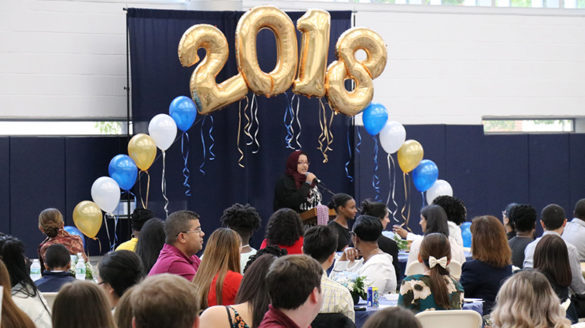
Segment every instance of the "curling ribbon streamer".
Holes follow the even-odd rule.
[[[258,102],[254,93],[252,99],[250,103],[250,118],[246,114],[247,123],[245,127],[245,132],[246,136],[248,136],[250,140],[245,144],[248,146],[255,144],[257,148],[251,153],[255,154],[259,152],[260,146],[259,141],[258,143],[257,137],[259,129],[258,110]],[[255,128],[254,136],[252,134],[252,129]],[[256,125],[254,128],[254,123]]]
[[[297,104],[296,108],[294,112],[294,117],[296,120],[298,127],[298,133],[295,138],[295,141],[298,147],[297,149],[302,149],[302,146],[300,142],[299,143],[299,139],[301,135],[302,130],[302,126],[299,118],[300,102],[300,97],[297,97]],[[292,101],[291,104],[292,106]]]
[[[112,250],[112,246],[110,234],[108,226],[107,215],[107,213],[104,213],[103,216],[103,220],[105,223],[105,228],[108,240],[108,246],[110,247],[110,251]]]
[[[284,93],[287,99],[287,103],[286,105],[283,119],[283,123],[285,127],[286,133],[285,140],[286,148],[292,150],[296,149],[290,145],[294,137],[294,130],[292,125],[294,120],[294,112],[292,108],[292,103],[297,95],[295,93],[289,101],[288,93]],[[290,116],[290,121],[289,123],[288,116]]]
[[[333,119],[335,115],[332,110],[331,119],[328,119],[326,109],[323,103],[321,98],[319,98],[320,109],[319,114],[319,122],[321,129],[321,133],[318,138],[319,147],[318,148],[324,156],[323,163],[327,163],[328,159],[327,152],[333,150],[329,147],[333,141],[333,135],[331,129]]]
[[[380,180],[377,174],[378,172],[378,140],[376,136],[372,136],[372,137],[374,141],[374,168],[372,180],[372,187],[374,188],[375,194],[375,201],[380,201]]]
[[[360,154],[361,139],[362,141],[361,135],[359,131],[359,127],[358,129],[356,129],[357,134],[357,138],[358,140],[356,144],[355,152],[356,154]]]
[[[143,208],[146,209],[148,208],[149,189],[150,187],[150,176],[148,172],[149,171],[140,171],[138,175],[138,179],[139,183],[138,185],[139,189],[140,200]],[[147,176],[146,198],[146,200],[145,201],[142,197],[141,180],[141,173],[145,173]]]
[[[206,154],[206,148],[204,134],[203,135],[204,124],[207,118],[207,116],[205,116],[202,121],[201,123],[200,136],[201,136],[202,148],[203,155],[202,162],[200,165],[199,170],[202,175],[205,175],[206,173],[204,169],[206,162],[207,155]]]
[[[184,177],[184,180],[183,185],[185,188],[185,195],[190,197],[191,195],[191,188],[189,183],[190,171],[188,167],[189,149],[189,145],[190,141],[189,136],[187,132],[183,132],[182,136],[181,137],[181,151],[184,163],[184,167],[182,172]],[[186,139],[187,146],[186,148],[184,147],[185,139]]]
[[[424,192],[421,192],[421,194],[422,204],[421,209],[425,207],[425,197]]]
[[[350,122],[347,128],[347,143],[349,156],[348,161],[344,164],[345,168],[346,176],[349,180],[351,182],[353,182],[353,178],[349,173],[349,167],[352,157],[352,151],[351,147],[350,136],[351,130],[353,126],[351,123],[351,118],[349,118]]]
[[[410,210],[409,189],[409,184],[407,181],[408,174],[404,173],[403,172],[404,192],[405,198],[405,202],[401,210],[401,215],[404,220],[403,224],[402,225],[406,227],[409,231],[408,224],[410,217]],[[404,213],[407,208],[408,208],[407,214],[405,217]]]
[[[400,221],[396,218],[396,214],[398,210],[398,205],[396,202],[395,198],[396,178],[396,165],[391,154],[388,154],[387,157],[388,165],[389,181],[391,186],[391,190],[390,190],[386,201],[386,205],[388,206],[391,198],[394,205],[394,209],[395,210],[391,211],[394,222],[398,222]]]
[[[238,123],[237,144],[237,149],[240,154],[240,156],[238,159],[238,165],[243,168],[246,167],[242,164],[242,160],[244,159],[244,153],[241,148],[240,145],[241,128],[242,122],[242,111],[241,104],[241,100],[238,104]],[[245,97],[246,103],[245,107],[244,109],[244,113],[248,107],[249,103],[248,96]]]
[[[162,150],[162,170],[161,189],[162,195],[165,201],[164,208],[165,214],[165,218],[168,218],[168,207],[169,201],[166,195],[166,180],[165,176],[166,166],[166,152]]]
[[[210,121],[210,126],[208,134],[209,135],[210,143],[208,150],[209,154],[209,159],[210,161],[215,160],[215,154],[213,153],[213,149],[215,142],[214,137],[213,139],[214,124],[214,120],[213,116],[209,115]]]

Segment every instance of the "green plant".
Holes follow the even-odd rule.
[[[398,234],[394,234],[393,239],[396,242],[399,249],[400,250],[407,250],[408,248],[408,242],[407,240],[403,240]]]

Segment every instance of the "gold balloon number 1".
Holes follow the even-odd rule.
[[[383,41],[379,34],[367,28],[352,28],[341,35],[336,45],[337,60],[326,68],[330,34],[330,15],[327,11],[311,9],[297,21],[297,29],[302,32],[300,63],[298,59],[298,50],[296,34],[293,22],[287,14],[274,6],[262,6],[251,9],[240,18],[236,30],[236,56],[239,73],[218,85],[216,81],[217,76],[226,63],[229,53],[228,44],[224,34],[216,27],[206,24],[194,25],[184,33],[179,43],[178,53],[181,64],[186,67],[191,67],[200,61],[196,51],[202,47],[206,52],[205,58],[192,74],[190,82],[191,93],[200,114],[208,114],[245,97],[249,89],[256,93],[269,97],[283,93],[292,86],[293,92],[307,96],[321,97],[326,95],[332,108],[349,116],[357,114],[371,102],[373,95],[373,79],[380,75],[386,66],[387,52]],[[277,62],[273,70],[268,73],[262,71],[258,62],[256,40],[258,32],[265,28],[271,29],[276,38],[277,52]],[[355,82],[355,89],[349,92],[345,87],[345,82],[348,78]],[[367,58],[362,61],[356,59],[355,54],[360,49],[366,52]]]

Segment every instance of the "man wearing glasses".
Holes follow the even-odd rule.
[[[192,282],[201,261],[196,253],[202,250],[204,233],[201,227],[198,214],[192,211],[182,210],[173,213],[168,217],[165,223],[165,229],[166,237],[165,244],[162,249],[156,262],[148,274],[150,276],[163,273],[169,273],[179,275]]]

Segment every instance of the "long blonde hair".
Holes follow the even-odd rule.
[[[492,312],[491,317],[496,328],[567,328],[571,325],[569,320],[565,318],[565,312],[561,307],[559,299],[553,290],[545,276],[541,273],[535,270],[523,271],[512,276],[502,285],[496,297],[496,304]]]
[[[203,259],[199,267],[193,282],[198,290],[202,310],[207,308],[208,304],[207,300],[211,283],[215,276],[217,275],[215,290],[216,290],[216,298],[217,304],[222,304],[222,294],[223,284],[227,271],[240,272],[240,246],[241,242],[238,233],[231,229],[227,228],[219,228],[212,233],[208,241],[203,255]]]
[[[34,328],[35,326],[34,322],[16,305],[12,299],[11,292],[11,283],[9,274],[4,262],[0,259],[0,286],[3,286],[2,301],[1,328]]]

